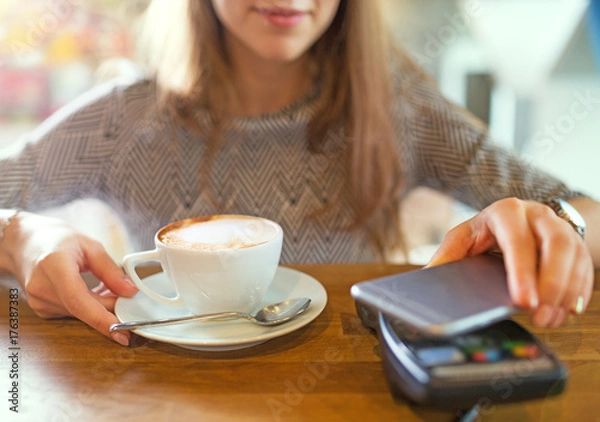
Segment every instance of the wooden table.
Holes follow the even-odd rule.
[[[75,319],[43,320],[33,314],[19,289],[18,318],[18,358],[11,359],[11,338],[9,324],[9,292],[18,286],[12,278],[0,280],[0,421],[11,421],[200,421],[452,421],[453,413],[418,408],[393,400],[384,378],[377,338],[363,327],[355,312],[354,303],[349,293],[350,286],[357,281],[415,268],[377,265],[298,265],[293,267],[317,278],[325,286],[330,300],[322,314],[309,325],[295,332],[249,349],[226,352],[199,352],[136,337],[131,347],[125,349]],[[600,421],[600,289],[597,281],[593,299],[585,315],[570,318],[562,328],[550,330],[533,329],[558,355],[570,369],[568,389],[558,397],[515,404],[498,405],[485,410],[479,420],[502,421]],[[18,371],[18,414],[9,411],[14,370]],[[526,315],[516,318],[530,328]]]

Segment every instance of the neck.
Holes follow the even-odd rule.
[[[233,61],[233,80],[236,96],[229,110],[233,115],[241,117],[251,117],[275,112],[298,100],[309,91],[313,82],[313,76],[310,70],[310,60],[307,54],[295,61],[283,63],[277,62],[269,62],[259,59],[246,57],[242,60],[238,59]]]

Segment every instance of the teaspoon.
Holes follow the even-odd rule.
[[[254,315],[238,312],[226,312],[171,318],[152,320],[134,321],[112,324],[109,332],[128,330],[144,327],[159,326],[194,321],[236,318],[243,318],[259,325],[268,326],[278,325],[286,322],[305,312],[311,302],[311,298],[302,297],[268,305],[261,309]]]

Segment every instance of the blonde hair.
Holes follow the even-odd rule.
[[[347,179],[352,197],[355,216],[355,228],[364,228],[382,256],[401,245],[399,214],[399,199],[402,188],[402,173],[391,112],[394,88],[390,69],[396,59],[406,59],[395,47],[384,23],[379,0],[341,0],[337,14],[328,30],[310,50],[320,67],[321,90],[317,108],[308,131],[308,148],[314,152],[321,152],[329,130],[342,124],[350,145]],[[218,131],[224,120],[226,103],[231,94],[230,75],[222,34],[223,29],[214,11],[210,0],[166,1],[154,0],[146,12],[146,26],[142,33],[146,38],[144,45],[152,47],[145,52],[145,60],[153,71],[163,94],[163,104],[183,123],[193,126],[195,110],[204,106],[210,111],[214,126],[209,147],[209,155],[214,154],[218,146]]]

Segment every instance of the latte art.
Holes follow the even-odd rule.
[[[216,251],[230,249],[241,249],[256,246],[275,238],[278,233],[278,227],[271,222],[260,218],[227,216],[200,220],[192,220],[180,225],[169,226],[159,233],[158,238],[162,243],[171,247],[199,251]]]

